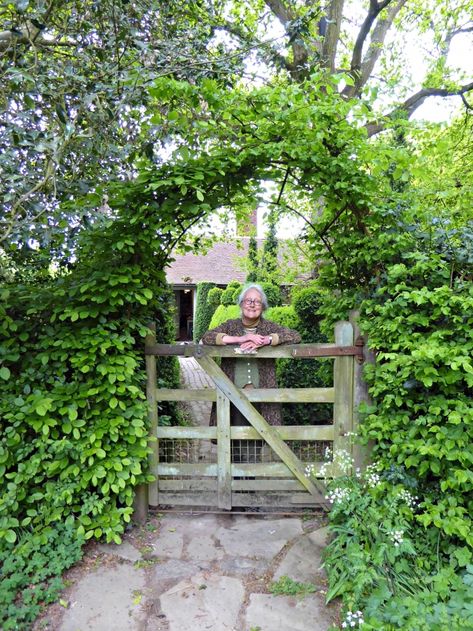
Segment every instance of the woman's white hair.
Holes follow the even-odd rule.
[[[263,289],[259,284],[252,283],[244,286],[238,298],[238,304],[240,308],[246,294],[249,290],[254,289],[259,292],[264,310],[268,309],[268,302],[267,297]]]

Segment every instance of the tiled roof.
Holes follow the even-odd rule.
[[[210,248],[206,254],[200,254],[188,253],[177,255],[175,259],[167,269],[166,274],[167,282],[172,285],[194,285],[204,281],[225,285],[234,279],[244,283],[247,273],[242,263],[247,254],[249,241],[249,237],[239,237],[230,242],[217,242]]]
[[[235,237],[231,242],[215,242],[206,254],[197,254],[191,253],[179,254],[166,270],[166,277],[168,284],[176,286],[193,286],[201,282],[212,282],[218,285],[227,285],[231,280],[245,281],[247,274],[244,264],[245,257],[246,259],[250,237]],[[284,248],[284,240],[279,240],[280,255]],[[262,247],[264,239],[258,239],[258,249]]]

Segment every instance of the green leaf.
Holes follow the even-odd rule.
[[[0,368],[0,378],[1,378],[5,380],[9,380],[11,373],[9,369],[7,367],[3,366],[4,367]]]
[[[6,541],[10,543],[14,543],[16,541],[17,537],[16,532],[10,529],[6,531],[5,536]]]

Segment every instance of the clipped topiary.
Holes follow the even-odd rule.
[[[196,300],[196,308],[194,321],[193,340],[196,344],[199,342],[203,335],[208,329],[213,314],[215,310],[214,306],[208,303],[208,294],[211,289],[216,287],[215,283],[207,282],[202,282],[197,285]]]
[[[272,283],[268,282],[262,282],[261,285],[267,297],[268,301],[268,306],[273,307],[282,306],[282,296],[280,287]]]
[[[329,386],[332,381],[333,360],[325,360],[307,359],[303,361],[296,361],[283,359],[277,362],[277,372],[278,382],[281,387],[292,387],[296,388]],[[320,332],[320,322],[321,318],[319,314],[320,300],[320,292],[313,283],[294,287],[292,294],[292,308],[295,314],[296,327],[301,335],[303,343],[322,343],[327,341],[326,337]],[[301,425],[325,423],[332,420],[332,407],[328,404],[291,404],[283,405],[283,418],[285,424]]]
[[[216,308],[221,304],[221,299],[223,291],[223,289],[218,287],[212,287],[214,288],[210,289],[207,295],[207,304],[213,307]]]

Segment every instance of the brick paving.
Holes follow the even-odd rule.
[[[214,384],[211,378],[205,372],[193,357],[188,358],[178,357],[179,361],[183,385],[189,389],[194,389],[215,388]],[[189,401],[187,407],[192,419],[197,426],[208,426],[210,417],[211,406],[211,402],[199,401]]]

